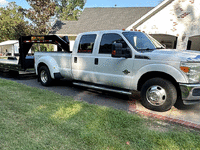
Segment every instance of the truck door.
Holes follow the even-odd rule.
[[[111,57],[112,49],[112,44],[115,43],[122,43],[124,49],[125,48],[129,48],[128,44],[125,41],[122,37],[121,35],[114,33],[105,33],[107,34],[103,34],[101,40],[99,48],[99,51],[95,58],[96,59],[98,59],[98,64],[97,64],[94,66],[95,78],[98,84],[102,84],[110,86],[113,86],[121,88],[125,88],[129,89],[133,74],[133,69],[134,63],[133,58],[117,58]]]
[[[93,75],[94,61],[93,50],[95,42],[96,36],[98,35],[94,34],[86,34],[88,35],[83,35],[80,39],[77,50],[72,56],[72,68],[73,78],[76,80],[86,81],[89,82],[93,82]]]

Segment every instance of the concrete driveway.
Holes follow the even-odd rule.
[[[129,102],[129,111],[144,115],[144,116],[156,118],[162,120],[173,122],[179,124],[193,128],[200,129],[200,104],[189,106],[186,109],[182,110],[178,109],[173,106],[169,111],[163,112],[158,112],[147,109],[141,105],[140,101],[140,98],[133,98],[133,100]]]
[[[92,104],[96,104],[115,108],[116,109],[120,109],[125,110],[132,113],[136,113],[149,117],[157,118],[158,119],[172,122],[184,125],[185,126],[191,127],[193,128],[200,129],[200,104],[195,105],[193,106],[189,106],[187,109],[183,110],[178,109],[174,107],[170,110],[166,112],[157,112],[149,110],[143,107],[140,103],[140,97],[138,92],[137,92],[132,96],[103,91],[86,88],[84,88],[77,86],[72,85],[72,83],[68,81],[64,80],[58,82],[53,85],[54,86],[46,87],[42,86],[37,80],[35,76],[22,76],[15,78],[14,78],[8,74],[4,73],[0,73],[0,78],[2,78],[15,81],[29,86],[52,91],[60,94],[66,96],[71,96],[76,100],[81,101],[85,101]]]

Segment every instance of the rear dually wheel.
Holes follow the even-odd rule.
[[[39,79],[41,83],[43,86],[47,86],[51,85],[52,81],[52,80],[49,70],[46,66],[41,66],[39,69]]]

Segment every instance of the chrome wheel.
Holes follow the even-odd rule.
[[[141,92],[141,104],[145,107],[152,110],[157,111],[164,112],[162,111],[167,111],[173,106],[177,99],[177,92],[176,88],[170,81],[160,78],[153,78],[148,80],[142,85]]]
[[[147,91],[146,92],[146,98],[148,102],[152,105],[156,106],[160,106],[164,104],[167,98],[167,94],[164,88],[161,88],[163,87],[156,85],[152,85],[154,86],[149,87]]]
[[[44,84],[45,83],[48,81],[48,76],[45,70],[42,70],[40,74],[41,80]]]
[[[40,67],[38,73],[39,71],[39,77],[38,75],[39,80],[43,86],[47,86],[51,85],[52,81],[52,80],[48,67],[44,66],[42,66]]]

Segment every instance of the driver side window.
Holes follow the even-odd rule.
[[[122,48],[126,48],[129,46],[127,44],[119,34],[111,33],[107,33],[109,34],[104,34],[102,37],[100,45],[99,54],[111,54],[112,52],[112,44],[115,43],[122,43],[122,47],[123,46]]]

